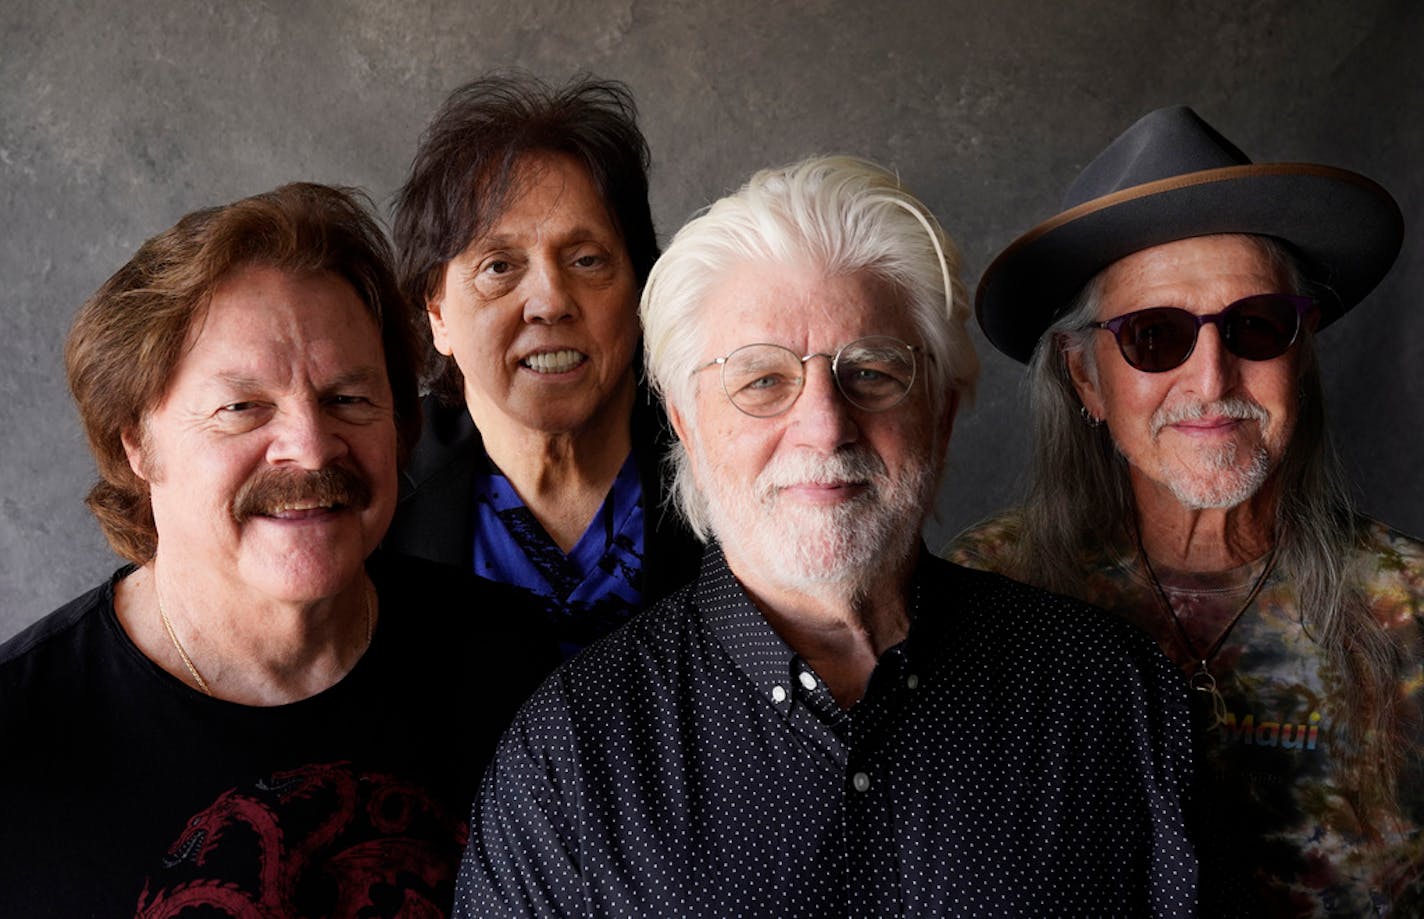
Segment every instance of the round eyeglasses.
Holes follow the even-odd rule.
[[[889,336],[871,336],[854,340],[840,347],[834,354],[818,352],[803,355],[783,346],[767,343],[747,344],[698,368],[697,372],[719,365],[723,390],[733,405],[745,414],[761,418],[772,417],[788,411],[804,389],[806,363],[814,357],[827,357],[836,386],[850,404],[865,411],[878,412],[892,408],[904,400],[915,380],[917,367],[916,353],[919,348]]]
[[[1254,361],[1269,360],[1283,355],[1295,341],[1303,318],[1316,303],[1312,298],[1285,294],[1260,294],[1237,300],[1215,314],[1198,315],[1176,307],[1154,307],[1128,313],[1109,320],[1090,323],[1088,327],[1106,330],[1114,334],[1124,361],[1137,370],[1150,373],[1165,372],[1181,366],[1193,353],[1201,327],[1209,322],[1217,325],[1225,350],[1238,357]]]

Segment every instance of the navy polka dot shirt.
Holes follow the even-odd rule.
[[[505,736],[479,794],[457,890],[457,916],[889,917],[894,916],[1189,916],[1194,909],[1196,863],[1183,827],[1182,800],[1191,769],[1185,693],[1177,672],[1148,639],[1107,614],[991,574],[969,571],[923,554],[911,588],[912,627],[906,640],[881,655],[862,700],[842,711],[818,676],[768,626],[713,547],[696,582],[649,610],[556,672],[527,704]]]

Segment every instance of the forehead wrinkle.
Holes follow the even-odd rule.
[[[1224,234],[1176,241],[1134,253],[1112,264],[1103,272],[1098,320],[1113,318],[1124,313],[1157,306],[1172,306],[1205,313],[1215,312],[1243,296],[1287,290],[1290,285],[1288,272],[1272,260],[1262,245],[1253,237],[1234,234]]]
[[[546,240],[545,230],[547,221],[542,221],[529,231],[512,231],[493,233],[476,241],[474,247],[481,251],[504,249],[519,249],[538,244]],[[558,228],[556,232],[547,235],[547,241],[557,247],[566,247],[589,241],[602,241],[597,228],[580,223],[566,228]]]

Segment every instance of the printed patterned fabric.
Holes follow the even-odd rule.
[[[640,586],[644,551],[644,507],[636,463],[630,453],[601,508],[568,555],[549,536],[504,475],[495,470],[475,478],[473,570],[485,578],[522,587],[536,595],[531,602],[542,607],[553,625],[563,656],[568,657],[626,620],[643,602]]]
[[[1339,712],[1321,650],[1303,625],[1294,587],[1277,568],[1209,663],[1226,706],[1222,725],[1213,729],[1205,716],[1197,721],[1202,773],[1204,908],[1213,889],[1206,875],[1217,847],[1216,863],[1255,871],[1243,890],[1217,887],[1224,908],[1239,907],[1243,913],[1304,916],[1424,915],[1424,729],[1398,739],[1415,751],[1400,782],[1399,816],[1382,821],[1382,838],[1372,845],[1362,836],[1357,797],[1335,773],[1333,756]],[[1400,693],[1424,705],[1424,543],[1368,521],[1366,544],[1357,559],[1370,603],[1395,640],[1405,662]],[[1079,598],[1116,612],[1155,637],[1165,653],[1191,674],[1197,668],[1131,547],[1118,547],[1084,558]],[[1217,615],[1223,627],[1245,599],[1265,563],[1263,559],[1236,571],[1193,581],[1177,572],[1157,572],[1178,611],[1191,607]],[[1011,549],[1021,540],[1021,519],[1009,512],[962,533],[943,553],[950,560],[975,568],[1005,572]],[[1205,713],[1211,697],[1193,692],[1193,703]]]

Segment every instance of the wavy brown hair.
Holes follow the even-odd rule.
[[[216,288],[236,271],[254,265],[270,266],[297,275],[327,271],[349,282],[380,327],[402,458],[419,435],[418,342],[394,275],[390,247],[363,192],[308,183],[295,183],[232,203],[190,213],[169,229],[152,238],[81,307],[68,336],[65,355],[68,380],[101,478],[85,499],[111,545],[123,557],[140,565],[152,558],[158,544],[147,484],[130,469],[122,437],[140,433],[144,416],[162,401],[195,327],[201,323]]]

